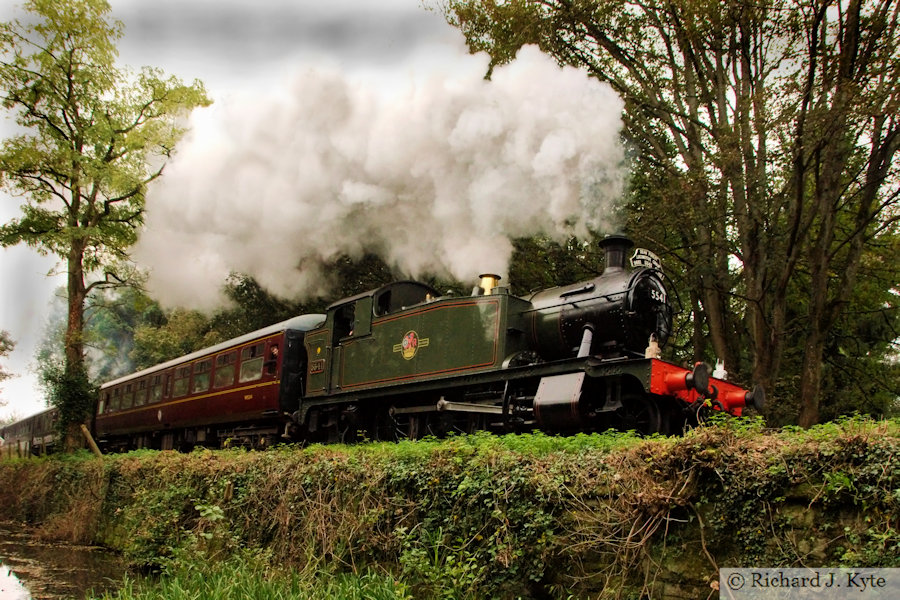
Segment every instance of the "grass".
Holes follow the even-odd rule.
[[[239,556],[223,561],[207,562],[191,561],[166,570],[159,577],[142,579],[126,578],[119,590],[94,598],[101,600],[352,600],[409,600],[413,598],[407,586],[389,576],[370,570],[358,574],[346,573],[333,573],[326,570],[303,572],[273,569],[245,552]]]

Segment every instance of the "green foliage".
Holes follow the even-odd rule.
[[[70,433],[69,428],[71,424],[77,425],[88,421],[93,413],[95,399],[98,392],[97,388],[90,380],[87,374],[82,370],[67,369],[64,363],[49,361],[42,365],[39,381],[49,404],[59,409],[59,418],[57,423],[62,440]]]
[[[823,375],[823,392],[826,397],[837,398],[836,402],[823,404],[822,417],[827,421],[855,411],[879,417],[900,415],[900,362],[897,357],[900,328],[900,297],[896,294],[897,266],[900,262],[900,234],[896,231],[891,235],[886,234],[879,236],[879,243],[866,250],[861,261],[859,281],[851,296],[848,307],[837,321],[828,338]]]
[[[595,277],[603,270],[600,264],[602,255],[598,247],[599,237],[584,241],[572,237],[563,244],[538,237],[516,239],[513,244],[514,250],[511,260],[509,282],[512,292],[517,295],[525,295],[533,291],[572,283]]]
[[[211,104],[201,83],[185,85],[175,78],[165,78],[159,70],[147,67],[136,74],[116,68],[116,43],[122,34],[122,25],[110,17],[110,5],[104,0],[30,0],[24,3],[26,18],[0,24],[0,95],[3,105],[18,126],[16,134],[0,143],[0,189],[24,198],[20,216],[0,226],[0,245],[7,246],[23,243],[63,260],[68,274],[64,377],[50,373],[57,388],[52,397],[68,404],[60,405],[64,427],[82,413],[84,399],[76,399],[85,388],[84,345],[84,311],[89,294],[96,289],[134,282],[136,272],[126,259],[143,221],[144,199],[148,185],[158,177],[183,131],[183,118],[195,107]]]
[[[14,348],[15,344],[6,331],[0,329],[0,359],[5,358]],[[12,374],[5,370],[0,363],[0,382],[1,382],[13,376]],[[4,406],[4,402],[0,398],[0,406]]]
[[[554,0],[453,0],[434,4],[465,36],[471,52],[488,52],[493,67],[513,61],[523,44],[536,44],[560,63],[574,66],[611,85],[625,102],[623,135],[632,151],[632,173],[625,230],[660,255],[687,312],[668,352],[682,361],[722,359],[735,379],[763,383],[772,396],[798,400],[791,403],[771,403],[767,414],[773,423],[801,422],[804,426],[855,410],[881,416],[893,408],[900,389],[896,352],[900,313],[895,290],[898,279],[897,161],[900,123],[894,116],[900,85],[893,66],[900,60],[900,36],[890,0],[851,3],[846,10],[827,11],[828,3],[814,3],[815,10],[797,1],[711,3],[702,1],[629,3],[616,0],[577,2]],[[555,263],[555,248],[527,248],[540,264]]]
[[[130,562],[159,571],[158,582],[127,584],[120,598],[190,597],[326,597],[445,598],[626,597],[705,596],[720,566],[900,566],[900,421],[878,421],[857,417],[805,429],[765,430],[761,420],[731,419],[697,428],[681,438],[641,439],[631,435],[584,435],[567,438],[543,435],[491,436],[484,434],[392,444],[365,443],[354,446],[281,447],[265,452],[199,450],[191,453],[140,451],[97,460],[89,455],[0,462],[0,502],[7,516],[40,524],[45,535],[81,525],[80,541],[104,543],[122,551]]]
[[[135,349],[135,332],[140,329],[161,326],[165,321],[164,313],[158,304],[137,288],[127,287],[113,290],[100,290],[91,296],[85,312],[87,318],[85,334],[85,341],[88,348],[87,357],[92,378],[101,382],[115,378],[135,370],[132,354]]]
[[[134,361],[134,370],[148,367],[192,352],[225,340],[218,331],[214,330],[208,317],[197,311],[181,309],[175,309],[167,315],[165,323],[161,325],[146,324],[138,325],[135,329],[133,339],[134,347],[129,357]]]
[[[127,579],[117,592],[103,594],[102,600],[149,600],[163,598],[170,600],[350,600],[409,600],[413,598],[406,586],[400,582],[371,570],[354,575],[326,571],[302,572],[273,568],[252,551],[243,551],[228,559],[220,562],[185,561],[155,580],[139,580]]]
[[[219,310],[210,319],[210,327],[224,339],[229,339],[273,324],[301,314],[321,312],[325,303],[321,301],[310,305],[297,302],[292,302],[276,297],[263,288],[249,275],[232,274],[224,288],[225,295],[231,302],[233,306]]]
[[[175,121],[194,107],[210,104],[200,83],[184,86],[175,78],[163,79],[159,71],[148,67],[135,77],[116,68],[116,42],[122,34],[122,24],[109,18],[109,4],[103,0],[29,0],[23,7],[31,16],[24,22],[14,21],[0,25],[0,45],[6,56],[0,64],[0,82],[5,108],[13,113],[17,124],[29,131],[5,140],[0,148],[0,170],[4,189],[28,197],[21,217],[0,228],[3,246],[23,242],[68,260],[73,249],[82,248],[85,269],[92,271],[113,263],[136,238],[136,227],[140,225],[146,185],[160,174],[161,166],[148,164],[148,157],[168,157],[183,129]]]
[[[707,539],[720,540],[708,548],[715,556],[731,555],[735,547],[741,548],[742,564],[849,566],[896,566],[898,555],[890,550],[900,541],[899,503],[893,491],[900,485],[900,463],[896,458],[898,422],[877,422],[864,418],[849,418],[842,421],[820,425],[808,430],[788,428],[763,441],[759,454],[721,455],[721,460],[704,468],[715,468],[716,478],[702,478],[706,482],[698,492],[698,509],[714,533],[707,532]],[[737,438],[741,444],[761,440],[757,435]],[[720,435],[725,432],[708,431],[697,435]],[[693,458],[703,460],[701,451]]]
[[[416,583],[416,589],[430,597],[478,597],[531,578],[542,579],[545,559],[553,539],[554,508],[543,498],[534,494],[533,461],[506,451],[499,444],[489,448],[481,444],[452,443],[439,449],[424,463],[396,462],[388,467],[386,475],[394,485],[393,494],[418,499],[416,511],[419,515],[413,526],[400,525],[392,531],[398,545],[405,580]]]

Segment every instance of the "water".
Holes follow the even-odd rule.
[[[98,595],[104,591],[115,589],[125,574],[125,568],[118,557],[100,548],[39,541],[28,533],[0,526],[0,600],[55,600],[82,599],[92,590]]]
[[[11,570],[0,562],[0,599],[5,600],[26,600],[31,597],[28,591]]]

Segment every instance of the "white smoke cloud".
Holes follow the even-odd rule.
[[[609,87],[572,68],[561,68],[534,47],[525,47],[512,64],[495,69],[491,81],[485,81],[486,56],[466,57],[465,72],[413,81],[405,90],[386,95],[334,69],[310,69],[296,76],[285,90],[224,101],[195,113],[190,131],[161,179],[148,194],[146,228],[135,251],[135,259],[151,269],[150,290],[165,303],[207,309],[220,302],[220,288],[231,270],[250,274],[271,291],[292,298],[327,292],[331,282],[320,266],[339,255],[374,252],[411,277],[428,271],[468,280],[490,270],[504,275],[511,252],[510,237],[543,233],[557,238],[603,228],[623,192],[624,152],[619,139],[623,104]]]

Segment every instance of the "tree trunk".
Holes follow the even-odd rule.
[[[751,313],[753,352],[753,360],[752,381],[762,386],[769,397],[774,393],[780,367],[780,360],[783,348],[783,343],[781,338],[783,334],[784,304],[767,309],[757,304],[751,308]],[[761,304],[764,299],[758,300]],[[770,409],[773,404],[769,403]]]
[[[68,315],[64,343],[65,360],[63,377],[61,385],[67,388],[57,392],[62,401],[59,407],[66,435],[65,446],[69,450],[81,447],[80,425],[85,422],[88,416],[86,407],[91,405],[92,399],[82,397],[85,391],[84,387],[75,383],[87,380],[84,353],[84,312],[87,293],[85,281],[83,261],[85,243],[81,240],[74,240],[68,254]]]
[[[84,278],[83,257],[83,244],[74,243],[68,258],[68,283],[67,287],[68,299],[68,312],[67,325],[64,342],[65,346],[65,365],[67,371],[73,371],[84,370],[84,343],[83,339],[84,321],[84,309],[86,297],[86,287]]]
[[[821,367],[824,354],[824,339],[821,327],[812,328],[804,346],[804,351],[802,363],[800,389],[801,408],[797,424],[807,429],[819,422],[819,417],[821,382]]]
[[[710,339],[716,357],[724,362],[725,366],[733,372],[737,372],[738,366],[736,355],[731,345],[735,340],[731,333],[733,329],[730,324],[730,317],[727,306],[728,296],[722,293],[715,284],[706,281],[703,286],[702,293],[702,301],[708,327]],[[717,275],[721,277],[721,273]]]

